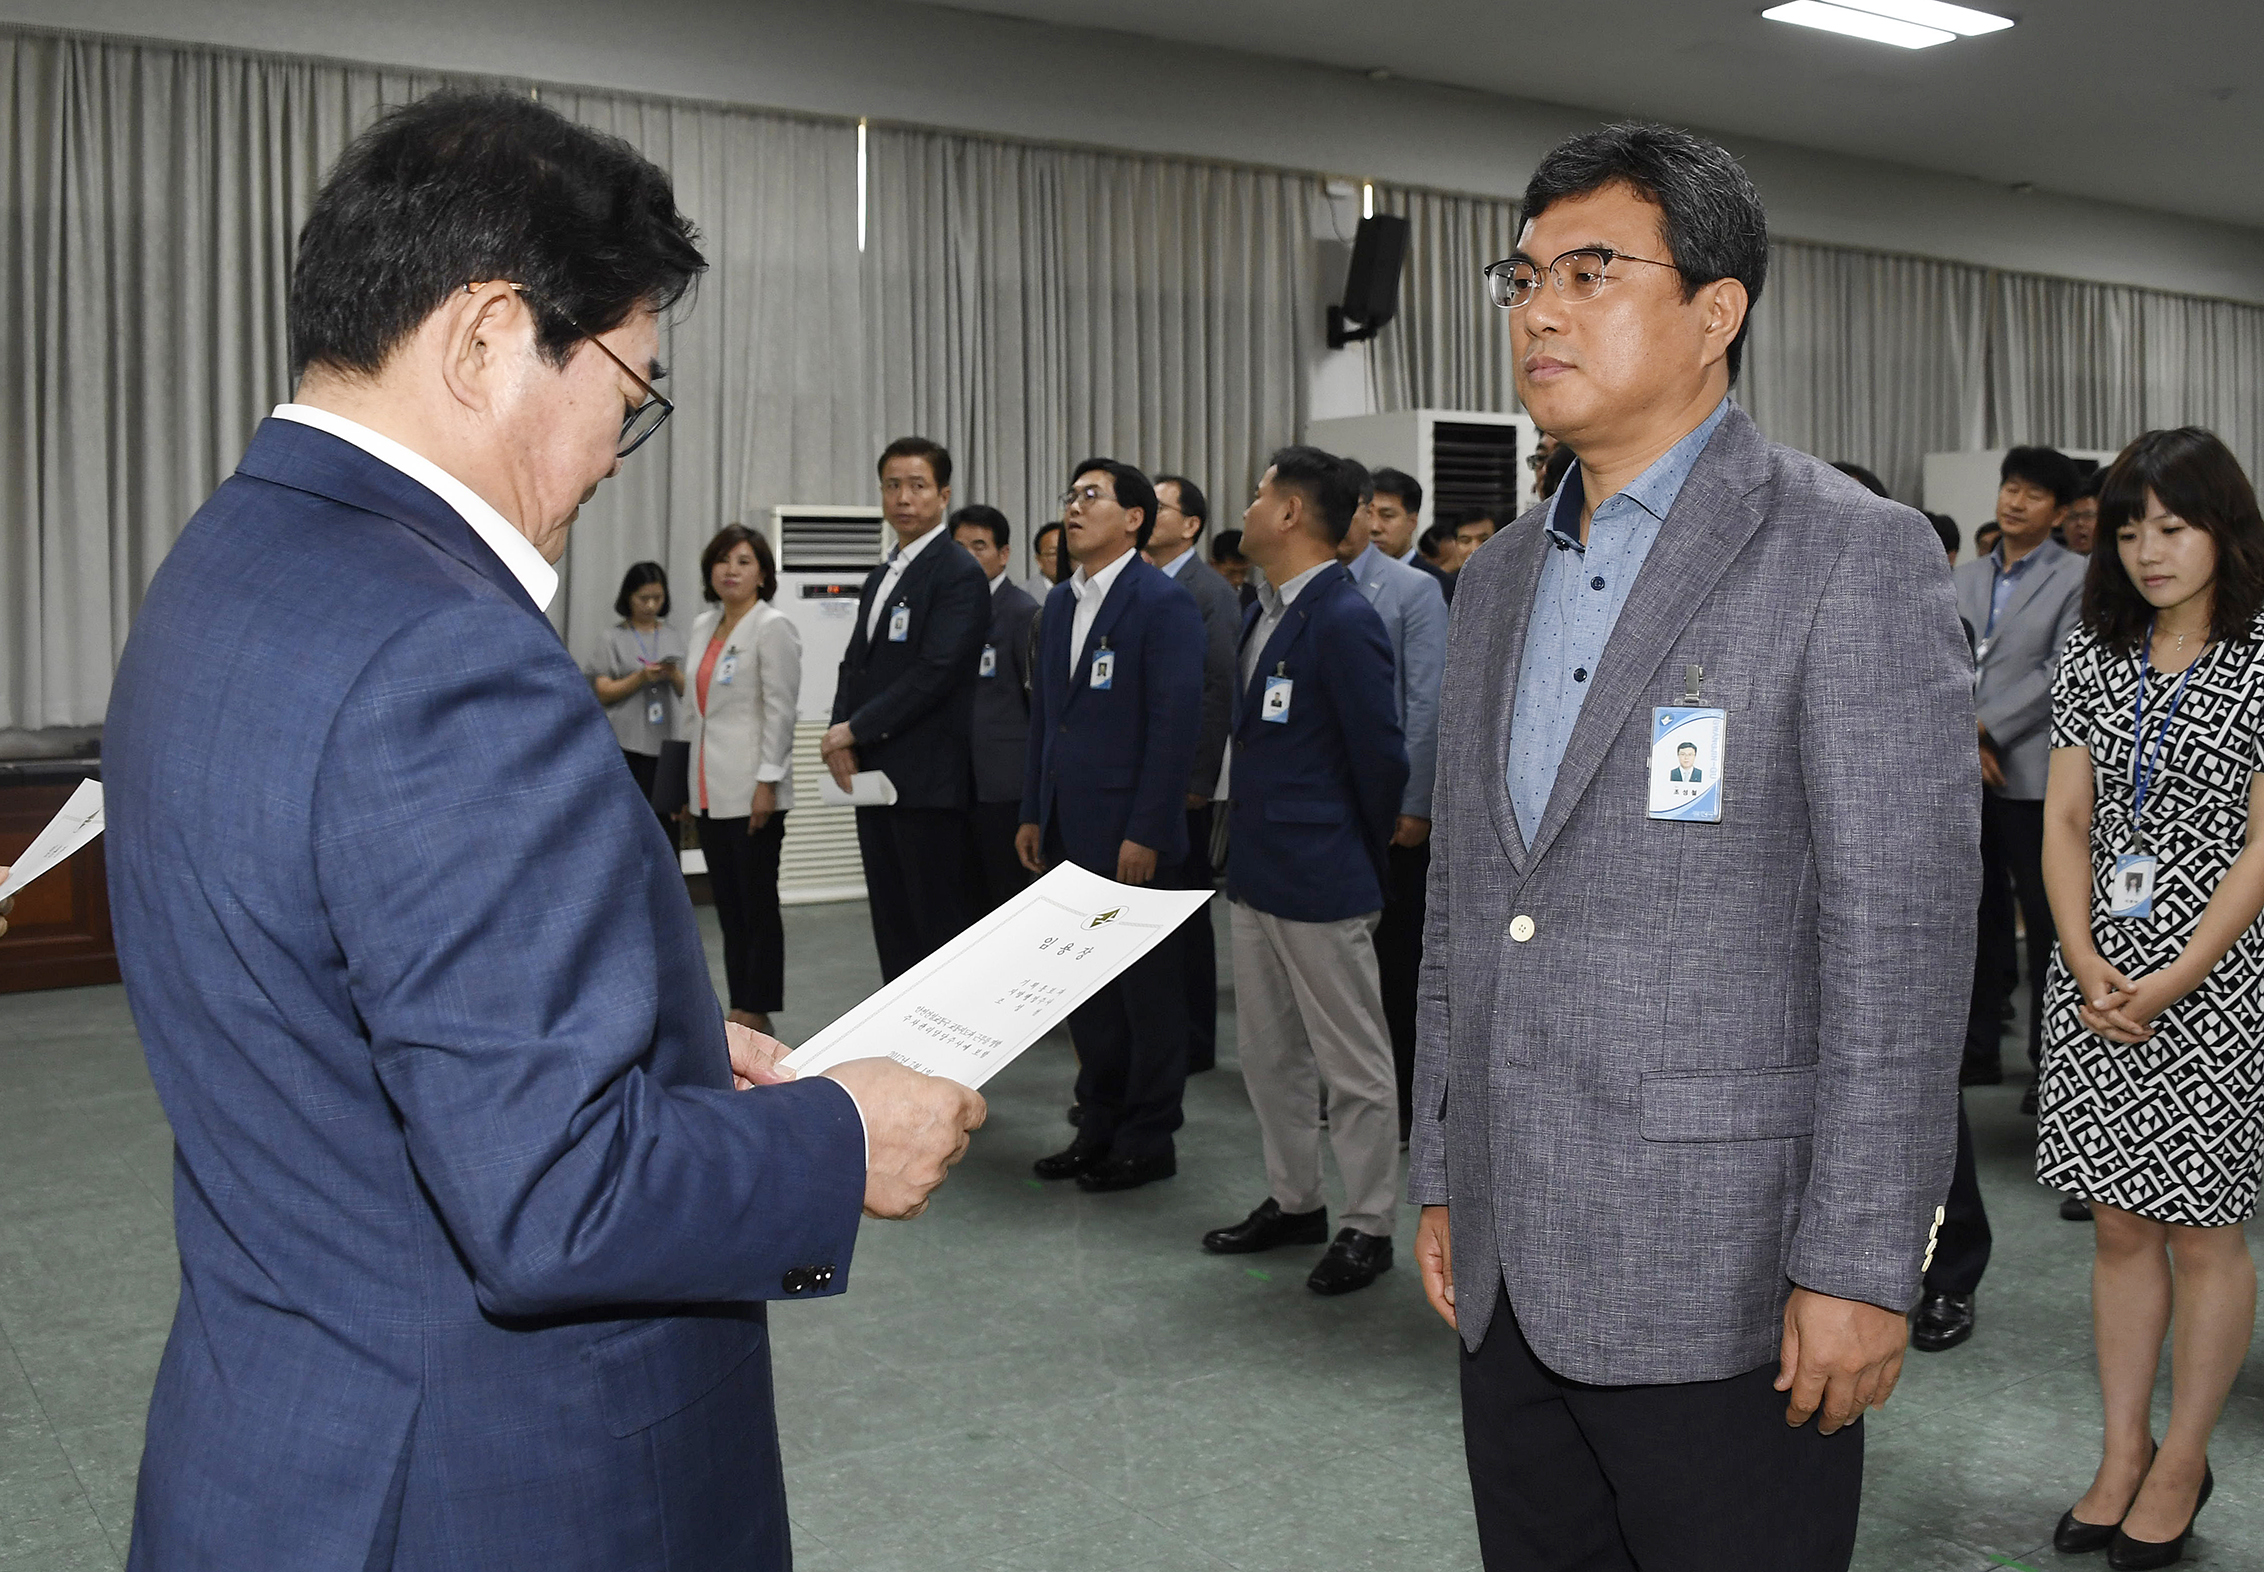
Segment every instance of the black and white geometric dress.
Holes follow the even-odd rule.
[[[2039,1091],[2037,1177],[2042,1184],[2166,1223],[2212,1227],[2241,1223],[2256,1210],[2264,1138],[2264,921],[2248,929],[2197,989],[2155,1019],[2153,1038],[2135,1046],[2112,1043],[2084,1029],[2076,1015],[2077,989],[2055,949],[2047,986],[2044,1060]],[[2092,934],[2101,957],[2131,977],[2174,962],[2247,838],[2252,777],[2264,767],[2264,617],[2246,639],[2213,645],[2197,661],[2152,773],[2145,814],[2146,848],[2160,859],[2151,917],[2133,920],[2109,916],[2108,886],[2116,856],[2132,849],[2134,713],[2139,663],[2102,647],[2080,627],[2067,644],[2054,684],[2051,745],[2088,748],[2094,765]],[[2148,670],[2145,719],[2149,750],[2181,675]]]

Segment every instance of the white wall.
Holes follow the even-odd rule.
[[[398,0],[352,6],[339,0],[0,0],[0,21],[429,68],[482,72],[1136,150],[1182,153],[1515,197],[1539,154],[1563,135],[1601,118],[1584,111],[1278,61],[886,0],[653,0],[636,7],[609,0]],[[1988,183],[1738,138],[1726,138],[1762,188],[1776,233],[1793,238],[2264,302],[2264,233],[2067,197],[2016,194]]]

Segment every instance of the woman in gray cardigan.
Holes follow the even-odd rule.
[[[605,630],[584,666],[639,787],[651,798],[662,742],[676,734],[677,711],[685,688],[685,637],[666,621],[671,605],[665,570],[657,562],[643,561],[628,568],[614,606],[622,621]]]
[[[786,812],[792,805],[791,759],[800,685],[801,652],[798,631],[770,602],[778,585],[774,558],[767,539],[734,523],[721,529],[702,554],[703,593],[712,606],[695,620],[690,643],[695,659],[687,718],[689,793],[723,936],[731,1020],[766,1032],[783,1001],[783,933],[777,879]]]

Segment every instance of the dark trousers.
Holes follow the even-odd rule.
[[[716,818],[701,814],[695,819],[722,935],[730,1010],[768,1015],[782,1008],[784,964],[783,929],[778,890],[780,855],[787,814],[775,811],[760,829],[750,829],[750,817]]]
[[[2042,880],[2043,802],[2016,800],[1984,792],[1981,839],[1983,883],[1973,992],[1965,1053],[1967,1066],[1996,1066],[2005,1007],[2018,958],[2012,915],[2015,901],[2026,925],[2026,965],[2029,1002],[2029,1058],[2032,1066],[2040,1064],[2045,976],[2056,933]]]
[[[891,981],[960,932],[973,918],[965,809],[898,807],[855,809],[875,945],[884,981]]]
[[[1209,903],[1197,910],[1178,931],[1175,942],[1182,946],[1187,1020],[1187,1071],[1191,1074],[1212,1070],[1216,1063],[1218,985],[1215,936]],[[1215,888],[1218,878],[1210,856],[1215,806],[1207,805],[1187,812],[1189,854],[1179,873],[1177,887],[1190,890]]]
[[[1181,950],[1185,929],[1173,933],[1070,1014],[1070,1024],[1079,1061],[1075,1095],[1079,1113],[1078,1144],[1105,1148],[1112,1158],[1144,1158],[1172,1151],[1174,1133],[1183,1122],[1182,1102],[1187,1072],[1187,1023]]]
[[[650,802],[652,798],[659,760],[657,756],[638,753],[623,749],[623,755],[642,795]],[[672,847],[677,845],[675,826],[668,816],[660,814],[655,812]]]
[[[1973,1139],[1962,1093],[1958,1113],[1958,1138],[1952,1179],[1930,1265],[1926,1269],[1923,1286],[1927,1293],[1971,1294],[1977,1289],[1991,1254],[1993,1239],[1978,1182]]]
[[[974,908],[969,920],[991,912],[1026,888],[1031,876],[1016,854],[1015,841],[1020,821],[1020,801],[975,803],[968,812],[967,822],[971,859],[976,880]]]
[[[1415,847],[1389,846],[1385,903],[1374,937],[1384,1015],[1390,1033],[1399,1099],[1400,1140],[1407,1141],[1411,1129],[1418,983],[1421,965],[1431,848],[1428,839]]]
[[[1503,1294],[1480,1350],[1460,1356],[1466,1451],[1483,1561],[1489,1572],[1829,1572],[1850,1566],[1862,1490],[1863,1424],[1822,1436],[1813,1420],[1795,1430],[1785,1424],[1786,1395],[1775,1391],[1776,1361],[1727,1379],[1687,1384],[1593,1387],[1559,1377],[1535,1358]]]

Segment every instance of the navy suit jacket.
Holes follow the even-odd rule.
[[[1384,903],[1388,849],[1410,771],[1397,709],[1392,648],[1383,623],[1341,564],[1331,563],[1301,590],[1260,654],[1252,682],[1238,690],[1231,765],[1227,881],[1229,897],[1272,915],[1305,922],[1336,921],[1379,910]],[[1288,718],[1277,723],[1260,717],[1265,681],[1278,672],[1293,682]],[[1256,606],[1246,611],[1242,639],[1246,645],[1261,614]]]
[[[1067,581],[1053,589],[1041,618],[1021,819],[1055,835],[1069,861],[1114,878],[1122,841],[1155,849],[1160,868],[1176,866],[1188,856],[1185,799],[1200,735],[1205,651],[1201,614],[1191,593],[1135,554],[1104,597],[1073,674],[1069,660],[1076,597]],[[1105,644],[1116,656],[1110,688],[1091,688],[1093,657]]]
[[[840,666],[832,721],[851,723],[859,769],[887,772],[903,807],[966,808],[973,788],[972,736],[977,664],[993,614],[989,584],[981,568],[947,533],[925,545],[905,568],[878,623],[878,636],[869,640],[865,631],[873,600],[886,574],[886,564],[873,568],[863,587],[851,640]],[[910,611],[908,637],[900,642],[888,639],[888,616],[900,604]]]
[[[108,881],[126,992],[176,1141],[174,1210],[183,1286],[149,1411],[130,1566],[155,1572],[330,1572],[787,1565],[789,1545],[774,1424],[763,1299],[841,1292],[861,1208],[865,1159],[855,1103],[830,1080],[734,1093],[721,1017],[681,872],[582,673],[516,579],[452,509],[415,481],[325,431],[270,419],[157,571],[118,669],[105,734]]]
[[[993,653],[993,675],[981,677],[979,654],[973,713],[973,761],[975,801],[987,803],[1019,803],[1022,797],[1029,722],[1028,674],[1030,657],[1030,630],[1039,610],[1035,599],[1009,580],[990,592],[990,620],[986,642]]]

